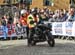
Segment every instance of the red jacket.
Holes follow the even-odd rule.
[[[20,22],[23,26],[26,25],[27,25],[27,19],[28,15],[27,13],[25,17],[20,17]]]

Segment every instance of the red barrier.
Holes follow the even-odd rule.
[[[16,34],[15,29],[15,25],[13,24],[9,24],[7,25],[8,29],[8,37],[13,37],[12,34],[13,36],[15,32]]]

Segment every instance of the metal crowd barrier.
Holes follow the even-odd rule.
[[[21,38],[21,37],[26,38],[27,36],[26,36],[26,27],[24,26],[19,27],[13,24],[8,24],[7,26],[0,26],[0,38],[3,38],[6,39],[8,36],[9,38],[17,37],[17,38]],[[75,35],[75,33],[74,33],[75,31],[74,31],[75,26],[74,26],[75,22],[74,22],[70,24],[70,22],[69,23],[67,22],[67,26],[66,26],[66,29],[62,28],[62,26],[56,26],[56,21],[54,26],[54,31],[52,30],[52,32],[55,36],[61,37],[62,36],[62,40],[64,37],[66,37],[66,39],[68,39],[73,36],[69,36],[70,34],[69,33],[72,33],[69,30],[71,30],[71,28],[73,29],[73,32],[72,32],[74,34],[73,37],[75,37],[74,35]],[[68,31],[67,31],[68,33],[65,32],[65,34],[63,35],[64,32],[62,31],[63,32],[62,35],[60,35],[61,32],[60,33],[59,32],[57,33],[55,32],[55,29],[61,29],[61,30],[59,30],[60,31],[64,29],[64,31],[67,29]],[[53,25],[54,22],[52,23],[52,22],[44,22],[44,24],[50,24]],[[66,23],[63,22],[63,23],[58,23],[64,25],[65,24],[66,25]],[[67,27],[69,24],[71,25],[70,28],[68,27]],[[73,26],[72,28],[71,26]],[[56,30],[57,32],[58,30]],[[52,28],[53,29],[53,27]],[[59,34],[57,35],[57,34]],[[54,32],[54,33],[53,32]],[[67,35],[66,35],[67,34]]]
[[[75,22],[44,22],[44,24],[48,24],[52,25],[52,35],[56,36],[61,39],[67,39],[65,40],[71,39],[75,39]]]
[[[2,38],[7,39],[8,37],[12,39],[14,37],[20,38],[23,37],[28,37],[26,35],[26,31],[22,30],[27,28],[23,28],[23,27],[24,26],[20,27],[15,26],[17,25],[11,24],[6,25],[8,26],[0,26],[0,38]]]

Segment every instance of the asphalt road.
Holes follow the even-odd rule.
[[[55,47],[48,47],[50,46],[46,43],[48,42],[40,43],[39,43],[35,46],[28,47],[27,45],[27,41],[25,40],[18,40],[4,41],[0,41],[0,46],[1,44],[0,51],[0,55],[75,55],[75,41],[69,40],[65,40],[55,39],[56,45],[55,43]]]

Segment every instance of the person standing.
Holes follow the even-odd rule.
[[[75,9],[74,8],[70,8],[68,17],[67,21],[75,21]]]
[[[23,28],[24,33],[26,31],[28,37],[28,31],[27,22],[27,18],[29,14],[28,14],[27,10],[23,9],[22,11],[21,9],[21,13],[20,22]]]
[[[19,12],[15,12],[14,17],[14,22],[12,23],[17,24],[19,23]]]

